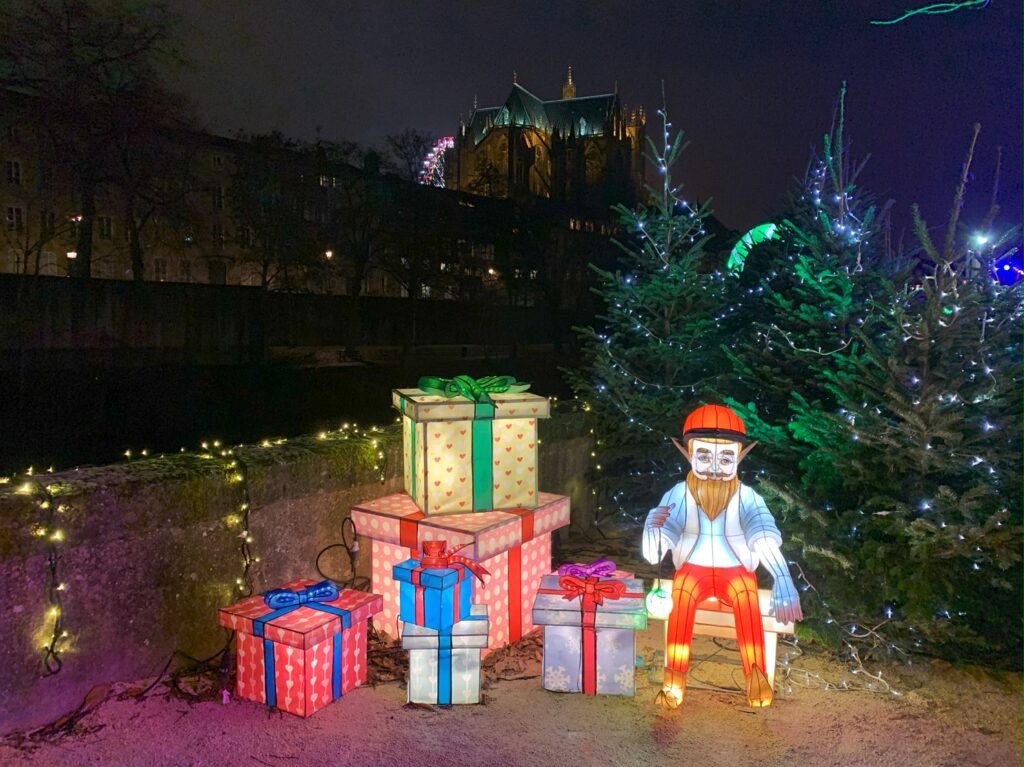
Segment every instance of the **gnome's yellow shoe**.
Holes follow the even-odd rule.
[[[747,678],[747,689],[746,691],[749,704],[753,707],[757,708],[761,708],[770,706],[773,700],[773,691],[764,672],[757,666],[754,666],[750,674]]]

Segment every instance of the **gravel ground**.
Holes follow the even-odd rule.
[[[781,680],[775,704],[767,710],[750,710],[741,694],[696,686],[697,680],[728,688],[738,677],[730,655],[702,639],[694,655],[716,655],[692,671],[694,681],[682,710],[667,713],[653,705],[658,674],[639,671],[636,698],[588,697],[545,692],[537,678],[497,681],[486,688],[484,705],[449,708],[405,707],[404,686],[396,682],[358,689],[305,721],[244,701],[187,701],[159,684],[141,700],[130,694],[146,684],[115,686],[103,701],[76,723],[73,733],[50,739],[9,737],[0,743],[0,764],[81,767],[96,765],[164,767],[419,765],[454,767],[632,766],[689,765],[833,765],[844,767],[969,767],[1021,765],[1021,676],[931,663],[885,671],[900,694],[826,690],[813,680],[860,682],[845,667],[821,653],[809,652],[792,660],[789,680]],[[638,638],[638,650],[649,656],[660,644],[661,624],[655,623]],[[540,672],[535,660],[529,659],[516,675],[530,677]]]

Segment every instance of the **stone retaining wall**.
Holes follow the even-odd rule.
[[[394,428],[361,436],[342,431],[225,451],[211,444],[208,453],[149,458],[32,477],[33,489],[48,488],[53,500],[49,510],[38,507],[44,496],[26,493],[25,477],[13,477],[0,486],[0,582],[5,586],[0,624],[0,733],[40,725],[77,706],[89,689],[98,683],[145,678],[159,673],[175,649],[201,659],[219,650],[226,636],[217,624],[216,609],[236,599],[241,568],[242,503],[249,497],[249,530],[255,562],[250,576],[257,592],[296,577],[319,578],[314,564],[318,551],[340,539],[343,520],[354,503],[401,489],[401,444]],[[574,526],[588,525],[594,510],[585,484],[592,442],[586,421],[576,413],[541,422],[540,473],[543,489],[572,496]],[[46,558],[54,528],[49,519],[56,519],[64,541],[57,543],[64,624],[69,633],[60,673],[45,676],[39,650],[49,638]],[[342,580],[350,575],[345,556],[334,551],[325,555],[320,563],[326,573]],[[368,576],[369,564],[365,556],[358,561],[357,572]]]

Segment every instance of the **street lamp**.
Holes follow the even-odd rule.
[[[333,251],[331,250],[326,250],[324,254],[326,259],[330,260],[333,256]]]

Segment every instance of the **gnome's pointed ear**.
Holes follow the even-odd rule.
[[[758,443],[757,441],[753,441],[747,445],[741,450],[737,463],[742,462],[747,455]]]
[[[687,461],[692,464],[691,457],[686,446],[683,442],[675,438],[671,438],[671,440],[675,446]]]

